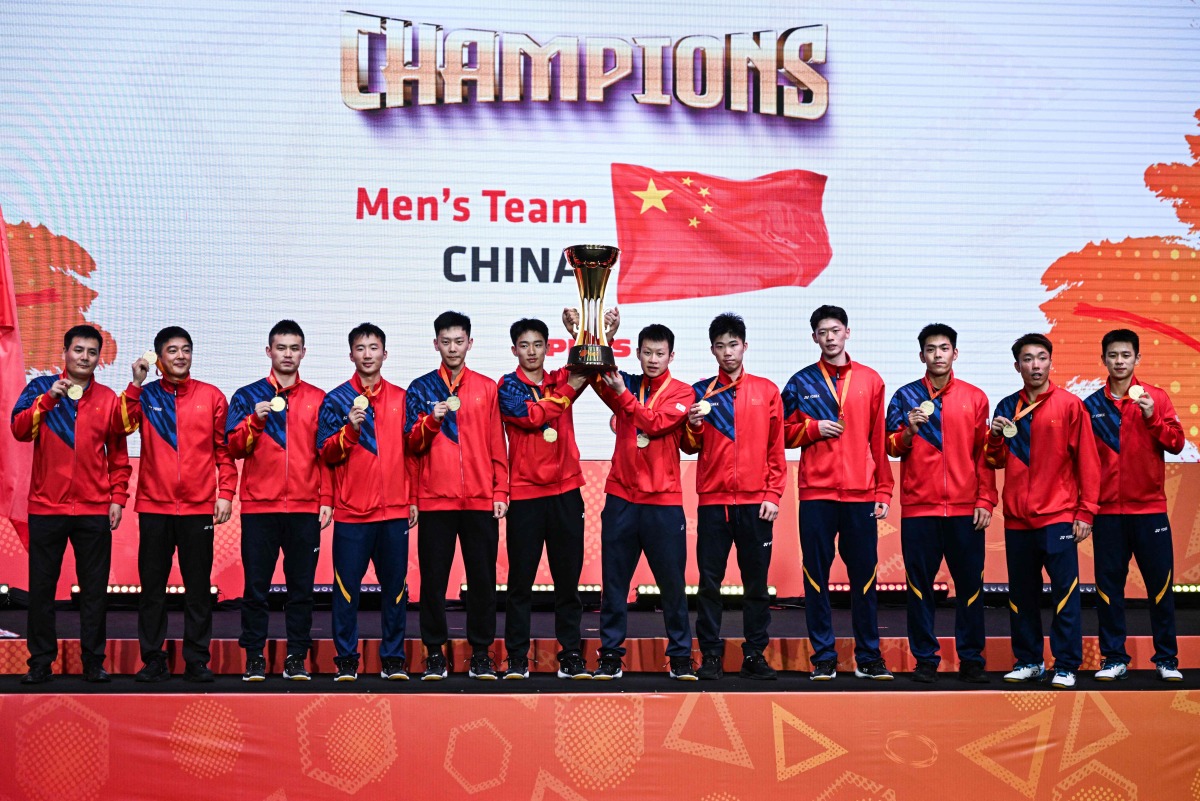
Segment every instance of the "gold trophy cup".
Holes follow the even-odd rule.
[[[604,329],[604,296],[607,283],[620,252],[617,247],[604,245],[578,245],[565,248],[564,255],[574,270],[581,299],[580,324],[574,345],[569,350],[567,365],[570,371],[576,373],[594,374],[617,369],[613,352],[606,339]]]

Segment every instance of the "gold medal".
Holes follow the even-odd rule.
[[[548,443],[553,443],[557,441],[558,437],[558,432],[552,428],[546,428],[542,433],[544,441]]]
[[[1003,426],[1002,433],[1005,438],[1014,438],[1018,433],[1018,426],[1014,423],[1010,423]]]
[[[922,402],[919,406],[920,411],[924,413],[925,415],[930,416],[934,414],[936,407],[932,400],[927,400]]]
[[[74,401],[79,401],[82,397],[84,392],[83,387],[75,384],[72,384],[67,391],[67,397]]]
[[[707,399],[702,399],[698,402],[699,410],[699,414],[702,416],[706,416],[712,411],[712,405]]]
[[[157,360],[157,355],[155,351],[151,350],[147,350],[147,351],[143,353],[141,358],[145,361],[152,366],[156,364]]]
[[[1145,389],[1139,385],[1131,385],[1128,389],[1127,394],[1130,399],[1136,402],[1138,400],[1145,394]]]
[[[365,410],[369,405],[369,399],[364,395],[360,394],[354,398],[352,404],[354,408]]]
[[[461,407],[461,401],[459,397],[455,395],[451,395],[446,401],[447,406],[450,411],[457,412]]]
[[[270,401],[270,408],[272,412],[281,412],[285,410],[287,405],[286,401],[281,395],[274,395]]]
[[[636,439],[637,447],[643,449],[647,447],[650,443],[650,438],[645,434],[638,434]]]

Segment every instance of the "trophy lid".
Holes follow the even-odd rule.
[[[572,267],[592,267],[607,268],[614,265],[620,252],[617,247],[607,245],[586,244],[570,246],[564,249],[564,254]]]

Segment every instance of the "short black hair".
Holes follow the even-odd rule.
[[[287,318],[276,323],[271,329],[268,336],[268,346],[272,345],[274,337],[289,335],[299,336],[303,346],[305,338],[302,328],[293,320]]]
[[[69,349],[74,339],[82,339],[96,341],[99,348],[103,348],[103,338],[101,333],[98,329],[91,325],[85,324],[81,324],[72,327],[66,331],[63,338],[64,346],[64,350]]]
[[[711,345],[720,336],[731,334],[739,339],[744,343],[746,339],[746,327],[744,319],[738,315],[728,312],[719,315],[713,319],[709,326],[708,333]]]
[[[925,326],[920,332],[918,336],[918,340],[921,348],[923,350],[928,339],[937,336],[943,336],[950,340],[952,348],[957,348],[957,332],[951,326],[940,323],[933,323]]]
[[[471,322],[470,317],[460,312],[450,311],[446,311],[437,316],[434,322],[434,326],[435,336],[448,329],[459,327],[463,329],[469,338],[471,335]]]
[[[154,349],[157,355],[161,355],[162,349],[169,340],[180,338],[185,339],[189,348],[193,348],[193,342],[189,333],[183,328],[179,326],[169,326],[160,330],[156,335],[154,341]]]
[[[368,322],[364,322],[353,328],[348,335],[349,348],[353,350],[357,340],[371,336],[377,337],[386,351],[386,336],[384,332],[380,327]]]
[[[1011,349],[1015,361],[1019,361],[1021,351],[1025,346],[1035,345],[1044,347],[1051,356],[1053,352],[1053,346],[1051,342],[1045,335],[1037,333],[1027,333],[1016,340],[1013,344]]]
[[[531,331],[540,334],[544,340],[548,341],[549,337],[549,331],[546,323],[539,319],[522,318],[511,325],[510,330],[510,335],[513,345],[516,345],[518,339],[524,334]]]
[[[815,310],[810,317],[810,327],[815,334],[819,322],[824,319],[835,319],[842,323],[843,326],[848,326],[848,316],[844,309],[838,306],[830,305],[822,305]]]
[[[668,343],[668,351],[673,353],[675,337],[672,331],[667,326],[655,323],[647,326],[640,331],[638,339],[638,347],[640,351],[645,341],[659,342],[664,341]]]
[[[1136,332],[1128,329],[1114,329],[1105,334],[1102,340],[1102,346],[1101,353],[1103,357],[1106,354],[1110,345],[1117,342],[1125,342],[1131,344],[1135,355],[1140,354],[1140,341]]]

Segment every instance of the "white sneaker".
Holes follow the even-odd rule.
[[[1175,682],[1183,680],[1183,676],[1177,665],[1177,661],[1171,660],[1157,663],[1156,670],[1158,677],[1162,680]]]
[[[1012,671],[1004,675],[1004,680],[1008,682],[1023,682],[1037,680],[1041,678],[1045,672],[1044,663],[1017,664]]]
[[[1067,670],[1060,669],[1055,671],[1055,674],[1051,682],[1051,686],[1057,689],[1069,689],[1075,687],[1076,679],[1075,673]]]
[[[1106,682],[1127,679],[1128,670],[1125,664],[1117,660],[1109,659],[1103,663],[1101,669],[1096,672],[1094,676],[1096,680]]]

